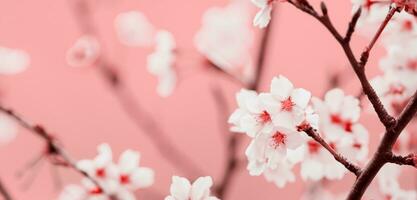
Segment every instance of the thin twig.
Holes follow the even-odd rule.
[[[336,161],[337,161],[343,165],[344,165],[346,169],[350,171],[357,176],[359,176],[361,172],[361,169],[342,155],[334,150],[312,127],[308,127],[308,128],[303,130],[306,134],[312,138],[327,150],[328,152],[332,154]]]
[[[102,189],[99,183],[92,177],[87,173],[76,166],[76,162],[67,154],[64,148],[60,146],[55,138],[43,128],[43,126],[37,124],[33,124],[26,120],[24,118],[17,114],[12,110],[4,107],[0,105],[0,111],[4,113],[16,121],[19,125],[28,130],[45,141],[47,147],[46,149],[45,156],[48,156],[50,162],[54,165],[66,167],[71,169],[77,172],[94,183],[98,188]]]
[[[392,155],[388,160],[388,162],[400,165],[407,165],[415,167],[417,167],[417,155],[413,154],[410,154],[406,156],[401,156],[392,154]]]
[[[360,174],[352,188],[347,198],[349,200],[355,200],[360,199],[382,166],[392,158],[392,148],[402,131],[415,115],[417,111],[417,90],[400,116],[397,120],[388,114],[376,93],[370,84],[365,73],[365,66],[367,62],[370,51],[389,21],[398,9],[394,7],[391,7],[384,21],[367,47],[363,53],[362,51],[360,62],[355,58],[349,42],[354,29],[348,28],[348,32],[347,37],[343,38],[334,27],[330,20],[324,3],[322,1],[322,6],[323,16],[318,15],[316,11],[310,6],[303,5],[307,0],[293,2],[290,0],[289,2],[297,8],[311,15],[323,24],[332,34],[342,47],[348,59],[360,81],[364,93],[367,96],[380,120],[386,129],[384,136],[377,150],[370,161]],[[348,33],[351,29],[352,33]],[[350,21],[355,21],[355,18]]]
[[[4,200],[11,200],[14,198],[12,198],[10,193],[6,188],[2,181],[0,179],[0,194],[3,196]]]
[[[293,5],[297,8],[306,13],[317,19],[321,24],[325,26],[342,47],[353,69],[357,76],[360,81],[362,88],[372,105],[378,116],[378,117],[385,127],[390,127],[395,123],[395,119],[390,115],[388,113],[375,91],[371,85],[365,73],[364,66],[367,62],[359,63],[355,57],[349,43],[344,41],[345,40],[336,29],[332,23],[328,15],[327,8],[323,2],[320,4],[324,15],[319,15],[313,8],[305,5],[301,2],[306,2],[305,0],[301,1],[298,0],[297,2],[289,1],[288,2]]]
[[[170,140],[168,136],[160,127],[157,122],[150,113],[147,112],[139,103],[133,92],[129,88],[116,70],[119,67],[109,60],[103,52],[96,63],[99,73],[117,99],[121,107],[134,124],[146,134],[157,148],[156,148],[165,159],[191,177],[196,177],[203,174],[201,169],[184,153],[177,148]],[[73,9],[80,29],[86,34],[90,34],[94,36],[99,37],[97,29],[91,16],[91,11],[86,1],[81,0],[77,0]]]

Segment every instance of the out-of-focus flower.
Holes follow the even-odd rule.
[[[160,96],[165,97],[170,96],[175,88],[176,80],[176,74],[173,68],[175,63],[175,50],[176,46],[175,41],[173,36],[170,32],[166,31],[158,31],[155,38],[156,40],[156,46],[154,52],[148,56],[148,63],[147,67],[149,72],[154,75],[157,76],[159,83],[157,87],[157,91]]]
[[[219,199],[213,196],[210,196],[210,189],[213,184],[212,178],[208,176],[198,178],[195,182],[191,184],[190,181],[185,178],[176,176],[172,176],[172,183],[170,188],[170,192],[171,194],[164,199],[167,200],[217,200]]]
[[[377,177],[379,189],[381,194],[382,194],[382,198],[380,199],[401,200],[413,200],[417,199],[417,192],[412,190],[405,190],[400,187],[399,180],[399,176],[401,172],[401,170],[400,166],[393,164],[387,163],[380,171]]]
[[[397,115],[402,111],[411,96],[417,87],[416,80],[410,73],[401,73],[398,71],[391,70],[387,70],[382,76],[378,76],[373,79],[371,83],[381,100],[384,105],[387,109],[390,114]]]
[[[96,38],[92,36],[85,35],[85,36],[80,37],[74,44],[67,52],[66,57],[67,63],[72,67],[83,67],[92,66],[97,60],[100,55],[100,45]]]
[[[275,1],[280,1],[284,2],[287,0],[252,0],[252,1],[256,6],[260,8],[253,21],[253,25],[258,27],[261,28],[265,28],[269,23],[271,19],[271,14],[273,7],[273,3],[277,2]]]
[[[27,69],[29,65],[30,61],[30,59],[29,55],[25,52],[21,50],[16,49],[12,49],[4,47],[0,47],[0,74],[10,75],[19,73]]]
[[[242,89],[236,96],[237,103],[239,108],[234,111],[230,117],[229,121],[233,126],[231,130],[235,132],[241,132],[246,133],[249,137],[254,137],[261,131],[267,132],[272,131],[273,125],[272,127],[272,122],[270,114],[264,109],[266,109],[262,104],[256,92],[244,89]]]
[[[252,60],[250,51],[252,47],[254,36],[250,26],[250,20],[248,4],[247,0],[233,0],[231,3],[224,7],[216,7],[208,9],[203,16],[202,25],[195,37],[194,41],[198,51],[206,57],[211,62],[222,69],[241,78],[246,82],[252,81],[253,75],[251,72],[253,71]]]
[[[83,179],[81,185],[68,185],[60,195],[59,200],[111,200],[110,196],[120,200],[135,200],[134,192],[135,190],[148,187],[152,185],[154,181],[154,173],[152,169],[139,166],[140,156],[139,152],[131,150],[127,150],[122,153],[117,164],[113,163],[111,147],[107,144],[102,144],[98,146],[98,155],[92,160],[82,160],[77,163],[77,168],[85,172],[96,181],[97,185],[88,179]]]
[[[16,137],[18,129],[16,123],[6,115],[1,113],[0,116],[0,145],[8,143],[14,139]]]
[[[121,43],[128,46],[149,46],[153,44],[154,31],[154,27],[149,21],[144,14],[138,11],[129,11],[118,14],[115,20],[115,26],[116,32]]]
[[[276,168],[272,169],[266,169],[263,174],[264,174],[265,179],[269,182],[273,182],[278,188],[282,188],[288,183],[295,182],[295,176],[292,170],[294,165],[294,164],[287,160],[282,160],[277,166]]]

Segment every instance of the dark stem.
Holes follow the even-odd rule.
[[[361,171],[360,167],[357,166],[339,153],[334,150],[312,127],[309,127],[305,130],[303,130],[306,134],[312,138],[322,146],[329,152],[332,154],[336,161],[337,161],[343,165],[345,166],[345,168],[357,176],[359,176],[361,172]]]
[[[410,154],[406,156],[394,155],[393,153],[390,158],[389,157],[388,162],[393,163],[399,165],[407,165],[411,166],[416,167],[416,163],[417,156],[414,154]]]
[[[3,196],[4,200],[11,200],[14,198],[12,198],[10,193],[6,188],[2,181],[0,179],[0,194]]]
[[[91,181],[99,188],[102,189],[99,183],[92,177],[87,173],[76,166],[76,162],[67,154],[64,148],[60,146],[55,138],[49,133],[46,130],[43,126],[39,125],[33,124],[26,120],[24,118],[17,114],[12,110],[4,107],[0,105],[0,111],[4,113],[13,119],[21,126],[45,141],[47,149],[46,150],[45,155],[48,156],[50,162],[54,165],[60,166],[72,169]]]
[[[161,155],[174,166],[177,167],[190,177],[196,177],[203,174],[197,165],[183,152],[178,149],[170,140],[167,134],[162,130],[153,116],[144,109],[138,102],[134,94],[125,83],[123,78],[119,74],[116,69],[118,68],[114,63],[107,59],[106,55],[103,52],[96,63],[101,76],[108,86],[111,91],[117,99],[122,109],[137,127],[143,131],[151,140]],[[99,37],[97,29],[91,16],[91,11],[86,1],[81,0],[77,0],[73,10],[76,16],[80,29],[86,34],[90,34]]]

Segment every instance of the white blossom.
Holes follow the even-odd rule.
[[[250,19],[247,1],[235,0],[224,7],[214,7],[207,10],[204,14],[201,27],[194,38],[194,42],[199,52],[205,56],[212,63],[226,71],[233,74],[247,82],[252,81],[253,75],[253,67],[251,55],[251,50],[254,38],[254,34],[250,26]]]
[[[12,141],[16,136],[18,131],[17,124],[8,116],[2,113],[0,113],[0,145],[6,144]]]
[[[4,47],[0,47],[0,74],[9,75],[16,74],[21,72],[27,69],[30,63],[30,59],[29,55],[25,52],[21,50],[17,49],[12,49]]]
[[[154,27],[149,21],[144,14],[138,11],[129,11],[118,14],[114,21],[116,32],[121,43],[128,46],[149,46],[153,44],[154,31]]]
[[[171,194],[164,199],[167,200],[217,200],[219,199],[213,196],[210,196],[210,188],[212,187],[213,183],[212,178],[208,176],[204,177],[199,177],[195,182],[191,184],[190,181],[185,178],[176,176],[172,176],[172,183],[170,188],[170,192]]]
[[[166,31],[158,31],[155,38],[156,42],[156,46],[154,52],[148,56],[148,63],[147,67],[149,72],[157,77],[159,82],[157,87],[157,91],[160,96],[165,97],[170,96],[175,88],[175,85],[177,80],[175,71],[173,67],[174,67],[176,57],[175,52],[176,44],[173,36],[170,32]]]
[[[260,9],[256,15],[253,21],[253,25],[258,27],[261,28],[265,28],[269,23],[271,19],[271,14],[273,7],[273,2],[274,4],[276,0],[252,0],[253,3]],[[280,0],[282,1],[284,0]]]

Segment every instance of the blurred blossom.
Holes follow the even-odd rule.
[[[85,36],[80,37],[68,51],[67,50],[66,58],[68,65],[72,67],[85,67],[94,65],[100,55],[100,45],[96,38],[92,36],[85,35]]]
[[[149,21],[144,14],[138,11],[129,11],[118,14],[115,20],[115,28],[119,39],[122,44],[129,46],[149,46],[153,44],[154,31],[154,27]]]
[[[377,176],[377,182],[379,187],[379,191],[381,195],[380,199],[401,200],[413,200],[417,199],[417,192],[414,190],[405,190],[401,188],[399,180],[399,177],[402,169],[401,166],[389,163],[388,163],[382,168]]]
[[[124,200],[135,200],[134,192],[138,189],[146,188],[150,186],[154,183],[154,173],[152,169],[139,166],[140,158],[140,153],[132,150],[127,150],[122,153],[117,164],[113,162],[112,150],[108,144],[102,144],[97,147],[98,154],[93,160],[82,160],[77,163],[77,168],[83,170],[99,184],[101,188],[97,187],[91,180],[83,179],[81,186],[73,185],[69,185],[64,189],[59,198],[61,200],[105,199],[106,200],[111,196],[117,197],[117,199]]]
[[[154,75],[158,78],[158,82],[157,91],[160,96],[166,97],[172,94],[175,88],[176,83],[177,79],[174,67],[176,58],[176,52],[175,54],[176,45],[175,40],[173,36],[169,31],[161,30],[156,33],[155,40],[156,45],[153,53],[148,56],[148,62],[147,67],[149,72]]]
[[[176,176],[172,176],[172,183],[170,188],[170,192],[171,194],[164,199],[167,200],[220,200],[214,196],[210,196],[210,188],[212,187],[213,183],[212,178],[208,176],[204,177],[200,177],[191,184],[190,181],[185,178]]]
[[[8,143],[14,139],[16,137],[18,129],[17,126],[16,122],[15,122],[8,116],[2,113],[0,113],[0,145]]]
[[[247,1],[238,0],[234,0],[224,7],[214,7],[207,10],[203,16],[202,25],[200,29],[195,36],[194,42],[199,52],[205,56],[208,60],[217,66],[230,73],[234,74],[248,82],[252,80],[253,73],[252,59],[250,53],[254,39],[254,35],[250,25],[250,9]]]
[[[29,55],[25,52],[21,50],[16,49],[12,49],[4,47],[0,47],[0,74],[9,75],[16,74],[21,72],[27,69],[30,63],[30,59]]]

